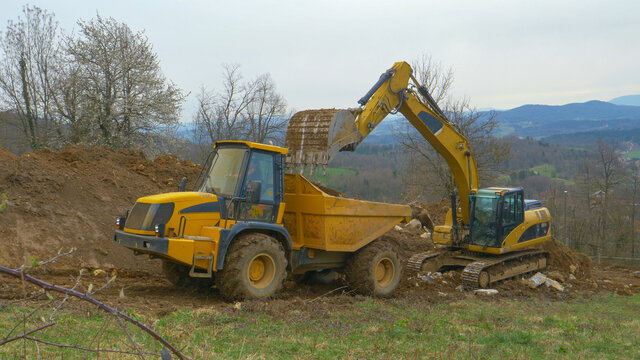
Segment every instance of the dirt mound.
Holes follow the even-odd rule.
[[[575,252],[553,237],[551,240],[540,245],[539,248],[545,250],[549,253],[550,261],[549,268],[552,270],[557,271],[566,276],[573,275],[578,279],[590,279],[592,276],[592,269],[594,264],[588,256],[582,253]]]
[[[1,147],[0,148],[0,159],[14,159],[18,157],[16,155]]]
[[[140,196],[176,190],[176,186],[184,175],[193,182],[201,168],[190,161],[182,161],[173,156],[164,156],[151,161],[146,159],[140,151],[124,149],[69,147],[57,152],[45,150],[25,154],[18,156],[0,151],[0,191],[8,196],[9,205],[0,215],[0,240],[4,248],[0,255],[0,264],[12,266],[17,266],[30,261],[30,257],[45,259],[52,257],[61,249],[66,251],[74,246],[77,250],[73,257],[61,260],[58,266],[110,267],[157,271],[158,265],[144,257],[134,257],[131,251],[111,242],[115,216],[124,214]]]

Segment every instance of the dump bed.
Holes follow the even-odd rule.
[[[290,234],[294,249],[303,247],[331,251],[354,251],[362,247],[383,234],[399,223],[409,221],[411,214],[411,210],[409,206],[359,200],[329,195],[302,176],[297,174],[286,174],[284,180],[284,198],[285,204],[284,224]]]

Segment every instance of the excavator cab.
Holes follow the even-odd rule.
[[[495,188],[489,188],[485,189],[481,189],[476,193],[470,195],[471,213],[471,219],[470,244],[485,247],[501,248],[505,239],[512,231],[515,228],[523,222],[524,218],[524,196],[522,188],[511,189]]]

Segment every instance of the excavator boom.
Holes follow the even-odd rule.
[[[289,164],[315,167],[319,165],[325,167],[338,151],[353,150],[390,114],[400,112],[443,157],[451,169],[458,191],[460,206],[463,210],[460,215],[463,224],[470,224],[469,211],[463,211],[469,208],[469,193],[478,187],[478,179],[476,163],[466,138],[450,123],[424,87],[417,83],[412,74],[412,67],[407,62],[396,62],[393,67],[383,73],[377,82],[365,96],[358,101],[360,108],[347,110],[309,110],[298,113],[291,119],[285,144],[293,154],[289,159]],[[421,94],[425,101],[421,100],[417,93]]]

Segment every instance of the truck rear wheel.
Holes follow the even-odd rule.
[[[274,295],[282,286],[286,273],[287,262],[283,248],[277,240],[267,235],[260,233],[251,233],[240,237],[233,242],[229,248],[224,263],[224,267],[217,276],[217,285],[224,297],[229,300],[235,300],[264,298]]]
[[[347,281],[352,288],[363,295],[372,295],[378,297],[389,297],[395,292],[400,282],[402,270],[402,266],[394,246],[387,242],[381,241],[375,241],[364,247],[351,256],[347,262],[345,270]]]

